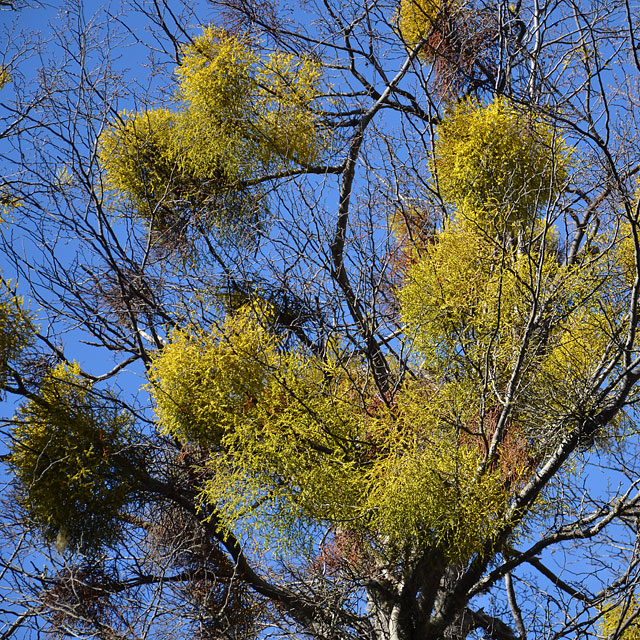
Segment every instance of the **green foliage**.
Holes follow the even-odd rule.
[[[323,523],[361,531],[370,538],[437,547],[445,557],[459,562],[467,559],[499,532],[509,493],[503,469],[479,471],[484,459],[480,441],[462,437],[447,419],[455,392],[428,395],[407,388],[398,394],[398,404],[384,408],[366,390],[369,385],[361,361],[345,361],[342,349],[332,350],[324,361],[297,351],[278,351],[276,341],[257,321],[254,314],[244,311],[228,318],[224,325],[209,334],[176,331],[170,344],[155,356],[152,371],[153,390],[160,426],[184,443],[193,443],[217,453],[210,458],[201,491],[202,502],[214,506],[222,523],[231,528],[260,526],[261,533],[286,547],[298,543],[306,523]]]
[[[220,30],[209,28],[185,50],[183,59],[176,72],[179,82],[178,96],[188,108],[182,121],[181,133],[192,143],[197,143],[198,149],[186,144],[186,158],[192,155],[194,161],[217,164],[222,158],[222,165],[231,167],[241,172],[256,163],[263,169],[280,167],[292,162],[304,166],[316,160],[322,148],[322,140],[313,106],[318,97],[321,69],[312,59],[279,52],[267,55],[254,53],[252,39],[234,36]]]
[[[122,121],[105,133],[101,138],[100,157],[107,171],[107,184],[114,189],[126,193],[133,201],[140,216],[149,219],[153,216],[155,207],[166,200],[170,207],[172,200],[180,195],[184,195],[184,184],[179,194],[173,194],[173,181],[178,172],[177,159],[173,152],[171,143],[176,125],[176,114],[166,109],[156,109],[137,114],[122,113]]]
[[[500,233],[521,225],[530,228],[538,211],[555,196],[566,180],[570,166],[570,153],[559,134],[540,116],[527,111],[502,97],[497,97],[485,107],[475,99],[465,99],[453,106],[438,129],[433,168],[441,194],[446,202],[455,204],[459,215],[487,230]]]
[[[464,396],[464,404],[477,410],[493,397],[492,392],[504,393],[518,370],[517,404],[513,411],[525,433],[540,443],[553,441],[549,434],[539,434],[538,429],[589,397],[589,384],[601,364],[600,356],[616,336],[616,324],[623,317],[624,297],[615,287],[621,287],[622,277],[616,278],[616,265],[590,261],[568,267],[559,263],[552,230],[541,231],[538,244],[529,248],[529,253],[498,245],[474,225],[463,220],[461,224],[453,222],[437,233],[416,262],[407,269],[404,286],[398,291],[401,311],[408,337],[412,340],[419,365],[432,380],[454,379],[467,382],[470,389]],[[457,420],[463,424],[466,418],[458,415]]]
[[[215,460],[214,475],[204,489],[205,500],[217,505],[230,525],[245,516],[257,520],[285,546],[298,542],[296,535],[308,522],[345,523],[358,518],[365,488],[360,467],[359,437],[362,433],[366,414],[359,397],[337,354],[332,354],[326,362],[294,352],[281,355],[278,368],[273,370],[262,397],[233,431],[229,431],[223,440],[225,465]],[[230,483],[237,489],[232,495],[227,489]],[[252,506],[257,500],[260,506],[257,512]]]
[[[626,287],[631,287],[637,276],[637,263],[638,259],[636,249],[636,239],[633,235],[637,236],[639,231],[638,222],[625,220],[620,226],[616,233],[611,237],[601,238],[599,243],[595,245],[598,251],[606,251],[609,246],[613,247],[613,254],[612,259],[621,274],[623,282]]]
[[[30,317],[24,309],[22,299],[14,292],[6,281],[0,279],[0,389],[7,383],[8,369],[33,340],[35,330]]]
[[[437,549],[449,560],[462,563],[478,552],[507,525],[504,515],[513,482],[524,473],[525,465],[512,469],[509,482],[502,467],[480,471],[484,457],[480,441],[465,437],[444,419],[444,412],[450,410],[449,398],[406,390],[398,395],[399,404],[387,409],[363,406],[346,371],[328,373],[333,367],[299,356],[289,356],[272,379],[269,390],[251,413],[223,438],[224,455],[211,462],[211,477],[202,491],[204,501],[215,505],[227,525],[236,527],[245,516],[250,527],[259,524],[263,536],[269,531],[283,545],[295,544],[307,521],[360,531],[368,540]]]
[[[234,427],[264,394],[267,376],[276,356],[277,342],[257,320],[249,307],[245,307],[206,334],[197,330],[177,330],[172,334],[170,344],[154,355],[149,375],[159,425],[163,431],[185,443],[193,442],[206,447],[216,447],[226,432]]]
[[[352,382],[338,371],[338,357],[321,362],[298,353],[282,351],[280,341],[263,325],[269,318],[259,318],[248,305],[228,317],[223,324],[206,334],[198,331],[176,331],[170,343],[154,356],[150,376],[159,424],[163,430],[186,444],[194,444],[218,453],[210,460],[209,481],[202,488],[204,501],[217,507],[225,524],[233,526],[246,515],[276,529],[290,542],[298,519],[336,521],[354,516],[355,492],[359,495],[362,489],[361,478],[353,472],[356,465],[353,440],[361,429],[362,407],[354,396]],[[251,507],[256,500],[261,506],[259,514]]]
[[[87,553],[95,552],[103,545],[115,542],[119,538],[120,526],[118,517],[136,493],[135,469],[144,462],[133,445],[132,425],[129,417],[118,409],[113,400],[94,393],[79,375],[79,367],[60,365],[49,373],[42,382],[39,395],[24,404],[16,416],[9,462],[18,481],[20,500],[25,511],[41,528],[46,539],[50,541],[56,540]]]
[[[457,331],[465,331],[470,339],[476,340],[477,327],[487,323],[487,318],[477,312],[491,309],[491,302],[485,305],[486,293],[492,269],[492,246],[482,236],[472,230],[450,227],[437,234],[433,245],[427,248],[427,256],[415,264],[407,273],[406,284],[400,291],[400,299],[405,323],[410,333],[415,334],[418,347],[428,355],[427,360],[440,352],[441,356],[435,367],[455,356]]]
[[[423,41],[432,29],[444,5],[450,3],[446,0],[401,0],[397,16],[399,32],[406,45],[411,49]]]
[[[470,361],[481,362],[491,342],[491,354],[495,359],[511,358],[534,300],[534,285],[537,274],[536,256],[525,256],[513,250],[502,250],[477,229],[451,224],[436,235],[434,241],[424,252],[424,257],[408,270],[406,283],[399,293],[404,321],[427,365],[434,374],[443,375],[446,369],[456,368],[463,375]],[[558,266],[546,259],[543,272],[545,280],[552,280]],[[506,366],[502,360],[501,370]]]
[[[629,602],[615,606],[608,605],[602,608],[603,612],[600,622],[600,631],[603,637],[608,638],[614,638],[617,640],[640,640],[640,620],[638,617],[638,604],[637,599],[634,595]]]
[[[11,71],[10,68],[4,65],[0,65],[0,89],[7,85],[12,79]]]
[[[265,209],[265,196],[261,189],[248,184],[265,175],[293,166],[306,166],[317,160],[325,147],[324,138],[314,107],[319,95],[320,69],[311,59],[278,52],[263,56],[254,51],[255,44],[250,38],[232,35],[222,30],[209,28],[184,49],[181,64],[175,69],[178,82],[176,111],[153,109],[134,114],[123,113],[120,120],[104,133],[100,141],[100,157],[108,189],[133,203],[139,217],[152,223],[160,235],[179,236],[189,229],[241,230],[246,223],[260,221]]]
[[[455,415],[455,406],[462,403],[465,397],[459,390],[444,387],[437,391],[425,392],[424,388],[407,389],[399,395],[393,418],[387,415],[380,419],[371,437],[385,454],[377,456],[367,474],[368,489],[363,507],[369,511],[372,526],[401,546],[411,539],[423,548],[438,549],[448,561],[457,563],[465,561],[491,543],[509,522],[504,517],[512,486],[499,466],[481,471],[485,451],[481,439],[471,437],[456,429],[454,422],[446,419]],[[513,469],[512,483],[525,472],[524,465]],[[471,427],[474,417],[467,415],[466,427]]]
[[[418,363],[432,380],[465,380],[469,388],[464,394],[466,405],[477,411],[503,396],[510,384],[515,392],[511,411],[519,429],[539,447],[552,445],[560,433],[540,432],[541,425],[551,424],[571,408],[579,416],[593,391],[590,386],[602,363],[602,355],[613,344],[623,319],[631,282],[627,275],[635,270],[635,256],[629,238],[623,242],[605,237],[591,240],[595,251],[604,253],[597,261],[588,253],[570,267],[562,263],[557,232],[536,217],[567,179],[571,155],[559,136],[542,119],[526,114],[503,98],[497,98],[487,108],[470,99],[457,104],[440,126],[434,160],[440,191],[446,202],[456,206],[456,217],[434,233],[426,244],[413,246],[414,261],[407,267],[398,296],[407,334],[415,348]],[[459,414],[455,419],[462,425],[469,418]],[[605,250],[611,243],[615,250]]]

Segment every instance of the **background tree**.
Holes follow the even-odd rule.
[[[54,18],[37,73],[17,63],[21,39],[7,40],[7,59],[16,60],[2,89],[7,132],[2,139],[6,193],[2,240],[5,279],[0,300],[0,383],[6,395],[2,537],[3,640],[40,634],[94,638],[183,637],[220,638],[297,637],[382,640],[594,636],[628,639],[637,636],[638,482],[636,401],[640,364],[637,342],[639,275],[636,9],[627,3],[409,1],[257,7],[243,0],[221,0],[193,8],[161,1],[93,15],[72,3]],[[128,70],[129,50],[148,66]]]

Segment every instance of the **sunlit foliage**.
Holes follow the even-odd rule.
[[[183,60],[176,70],[179,85],[178,96],[188,108],[189,117],[183,119],[181,131],[194,143],[199,141],[198,149],[186,148],[186,158],[193,154],[193,161],[215,164],[221,160],[223,165],[242,170],[251,167],[253,163],[263,167],[278,167],[290,161],[303,165],[313,162],[321,151],[317,116],[313,109],[314,103],[318,98],[321,69],[312,59],[279,52],[266,55],[254,52],[255,43],[246,37],[237,37],[220,30],[209,28],[185,50]]]
[[[103,134],[100,141],[100,156],[107,188],[132,202],[137,216],[149,222],[159,239],[167,243],[196,230],[241,233],[247,224],[258,224],[267,207],[265,195],[258,185],[263,178],[287,168],[313,164],[327,147],[315,108],[319,97],[320,67],[309,58],[280,52],[264,55],[256,52],[256,43],[248,37],[236,36],[219,29],[206,28],[202,34],[183,50],[182,59],[175,72],[177,84],[175,109],[152,109],[132,114],[126,113]]]
[[[207,333],[196,330],[178,330],[173,333],[170,344],[155,355],[150,373],[151,389],[154,397],[159,426],[167,433],[185,443],[194,442],[202,446],[217,446],[226,432],[244,419],[244,415],[252,410],[256,402],[264,395],[270,370],[275,366],[277,340],[256,319],[250,307],[244,307]]]
[[[33,342],[35,330],[31,317],[24,307],[22,299],[18,296],[7,281],[0,279],[0,389],[8,382],[9,368],[29,344]]]
[[[501,233],[521,225],[530,226],[540,209],[555,197],[565,182],[570,168],[570,152],[559,134],[540,116],[501,97],[497,97],[486,106],[473,99],[465,99],[452,106],[438,130],[433,167],[439,189],[445,201],[455,205],[459,216],[467,218],[485,229]]]
[[[177,116],[172,111],[165,109],[158,109],[136,114],[122,113],[122,121],[101,137],[101,157],[107,171],[108,184],[131,198],[139,215],[149,218],[154,214],[153,208],[159,203],[171,197],[172,177],[178,173],[177,160],[173,152],[171,144]]]
[[[282,355],[277,369],[272,371],[263,395],[252,410],[223,440],[225,455],[211,466],[214,474],[205,488],[204,495],[206,499],[218,505],[230,523],[248,515],[261,521],[285,545],[297,541],[296,537],[307,522],[342,523],[357,518],[361,509],[361,498],[364,487],[361,467],[362,445],[357,445],[363,433],[366,418],[357,380],[351,377],[336,353],[323,362],[293,351]],[[262,500],[258,513],[251,508],[258,498]],[[229,481],[238,489],[233,495],[228,492]],[[357,378],[357,368],[350,372]]]
[[[481,440],[467,434],[456,427],[456,407],[466,403],[465,393],[451,385],[436,390],[408,389],[400,396],[392,417],[387,415],[379,421],[371,437],[383,455],[378,454],[367,472],[367,487],[365,505],[375,528],[401,546],[410,540],[420,548],[428,548],[439,551],[449,562],[465,562],[474,554],[482,552],[485,544],[490,548],[503,526],[509,526],[509,521],[505,515],[511,489],[525,473],[526,462],[523,458],[512,469],[513,474],[509,479],[499,464],[481,471],[485,451]],[[478,413],[474,416],[472,407],[467,407],[466,428],[479,428]]]
[[[502,247],[467,221],[462,224],[452,223],[436,234],[419,259],[408,268],[399,296],[403,318],[420,366],[434,380],[450,378],[468,381],[471,389],[464,402],[477,408],[495,391],[505,393],[509,384],[521,385],[512,372],[522,366],[526,374],[517,398],[522,421],[533,429],[588,397],[588,383],[602,366],[598,357],[616,337],[616,323],[612,318],[623,318],[623,311],[614,278],[610,276],[607,287],[603,287],[603,265],[595,267],[590,263],[568,267],[560,264],[551,231],[542,235],[544,242],[524,253],[513,247]],[[491,382],[491,391],[481,391],[487,379]],[[559,385],[570,373],[571,382]],[[566,394],[559,391],[561,385]]]
[[[389,221],[399,244],[407,244],[403,281],[397,292],[402,318],[424,378],[398,387],[392,401],[385,403],[375,393],[364,361],[333,345],[323,358],[286,347],[247,305],[207,332],[196,329],[178,330],[152,360],[151,381],[160,427],[183,443],[217,452],[206,466],[200,496],[227,528],[260,526],[285,545],[295,543],[306,523],[322,523],[359,532],[376,547],[375,540],[436,550],[449,562],[467,562],[474,554],[487,553],[512,524],[508,506],[514,490],[530,472],[539,449],[528,442],[535,418],[529,408],[540,406],[539,397],[522,394],[507,436],[488,459],[488,442],[495,428],[495,398],[482,387],[488,374],[493,389],[505,392],[517,362],[523,362],[541,389],[551,385],[569,360],[577,378],[592,375],[593,359],[582,355],[603,348],[610,336],[605,327],[584,316],[585,301],[593,298],[600,280],[593,268],[567,268],[560,263],[557,232],[534,219],[567,175],[569,154],[559,137],[539,119],[525,115],[502,99],[487,107],[471,101],[459,104],[441,126],[435,164],[443,197],[457,209],[455,218],[439,226],[418,209],[409,209]],[[526,225],[527,240],[511,241],[513,228]],[[535,333],[523,351],[523,336]]]
[[[500,97],[487,107],[469,99],[456,105],[440,126],[433,165],[441,195],[452,208],[452,217],[427,239],[412,240],[404,233],[405,253],[409,256],[398,291],[401,314],[418,364],[433,383],[455,379],[465,407],[477,413],[500,397],[510,397],[510,412],[519,429],[538,446],[550,446],[561,434],[553,425],[543,434],[540,426],[554,423],[569,412],[579,416],[593,393],[592,385],[602,368],[601,356],[615,341],[625,314],[625,301],[631,286],[624,264],[636,261],[629,233],[625,242],[612,242],[606,235],[592,239],[594,254],[587,252],[570,266],[564,263],[557,230],[543,219],[546,204],[556,196],[569,174],[572,156],[561,137],[536,116],[528,115]],[[456,414],[457,424],[468,424],[471,415]],[[600,251],[603,255],[598,261],[591,258]],[[607,249],[612,244],[621,248],[614,251]]]
[[[392,407],[376,404],[360,361],[345,361],[338,349],[322,360],[297,352],[278,351],[273,338],[248,314],[239,313],[209,335],[175,333],[171,344],[156,355],[152,376],[160,424],[175,437],[218,452],[207,465],[206,482],[201,486],[203,502],[213,505],[227,527],[236,528],[243,519],[247,527],[260,523],[262,534],[274,537],[285,547],[296,543],[305,523],[320,522],[361,532],[371,540],[384,538],[398,544],[432,545],[450,560],[466,560],[499,532],[514,477],[525,471],[524,459],[508,481],[500,465],[479,473],[484,453],[481,443],[460,433],[451,420],[454,390],[429,393],[406,388]]]
[[[448,0],[401,0],[398,15],[398,25],[399,31],[404,41],[408,47],[412,48],[421,43],[433,28],[439,15],[443,9],[443,5],[450,4]]]
[[[25,511],[41,529],[45,538],[50,541],[57,540],[60,547],[68,547],[90,553],[118,539],[120,531],[118,516],[133,498],[136,491],[136,472],[144,459],[134,445],[130,418],[118,408],[114,400],[96,392],[79,375],[79,367],[60,365],[51,371],[42,382],[39,394],[24,404],[16,415],[9,461],[17,479],[20,500]]]
[[[617,606],[607,605],[603,607],[603,613],[600,622],[600,631],[605,638],[614,638],[617,640],[640,640],[640,621],[638,618],[638,604],[635,596],[628,601]]]
[[[12,79],[11,72],[8,66],[0,66],[0,89],[7,85]]]

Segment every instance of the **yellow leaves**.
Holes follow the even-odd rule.
[[[602,238],[600,244],[602,245],[601,249],[606,250],[608,246],[613,246],[613,257],[621,276],[619,280],[618,286],[624,290],[632,287],[637,277],[638,271],[638,256],[636,250],[636,236],[640,244],[640,228],[637,221],[632,221],[625,220],[619,227],[615,235],[611,238]]]
[[[622,604],[615,606],[607,605],[602,607],[602,617],[600,621],[600,631],[602,637],[609,638],[615,637],[618,640],[640,640],[640,623],[637,597],[635,595]]]
[[[221,30],[206,26],[203,31],[203,35],[194,39],[193,43],[184,48],[182,59],[175,72],[179,82],[178,96],[197,110],[206,111],[212,118],[222,120],[227,116],[235,117],[240,122],[244,116],[238,108],[255,92],[255,86],[252,80],[252,68],[259,60],[259,56],[251,50],[252,43],[250,38],[228,34]]]
[[[204,500],[216,505],[227,525],[236,527],[244,521],[249,526],[260,524],[261,532],[275,539],[282,548],[297,543],[296,533],[310,521],[335,523],[353,519],[356,515],[363,486],[356,453],[363,420],[361,400],[344,367],[339,367],[332,357],[327,364],[298,352],[280,353],[276,366],[272,369],[261,394],[249,412],[245,412],[225,434],[221,441],[222,454],[211,462],[212,477],[203,489]],[[230,485],[235,487],[234,493],[227,490]]]
[[[253,314],[246,308],[227,318],[220,327],[214,327],[210,333],[193,330],[180,330],[173,333],[169,344],[154,356],[149,375],[159,425],[163,431],[183,442],[195,442],[204,447],[217,447],[226,432],[244,419],[244,415],[251,412],[256,402],[263,395],[269,371],[275,364],[277,341],[256,320]]]
[[[398,28],[401,36],[408,48],[412,49],[422,41],[430,33],[439,15],[443,9],[443,5],[452,5],[456,3],[448,0],[401,0],[398,12]]]
[[[140,216],[149,219],[154,215],[155,207],[166,198],[170,197],[172,178],[178,172],[177,158],[172,149],[172,139],[176,124],[176,115],[166,109],[156,109],[136,114],[122,113],[121,123],[108,129],[100,139],[100,159],[106,171],[105,182],[107,187],[117,194],[124,194],[133,200]]]
[[[36,521],[49,541],[54,541],[62,530],[73,548],[81,547],[87,554],[96,551],[103,545],[118,540],[119,530],[118,516],[132,498],[136,484],[133,470],[143,462],[132,446],[130,420],[108,395],[95,393],[79,375],[79,367],[60,365],[48,373],[42,382],[39,395],[25,403],[17,414],[9,461],[19,483],[20,501],[27,514]]]
[[[316,161],[325,148],[324,135],[318,122],[315,105],[319,97],[320,67],[311,59],[278,52],[263,56],[254,51],[255,43],[248,37],[235,36],[219,29],[205,28],[204,33],[184,49],[181,64],[175,69],[178,82],[176,111],[153,109],[135,114],[122,113],[121,120],[104,133],[100,142],[100,161],[106,173],[106,183],[114,192],[132,200],[140,217],[177,234],[201,226],[206,230],[230,228],[259,220],[265,208],[264,197],[258,188],[250,188],[246,183],[294,164],[305,166]]]
[[[430,258],[418,262],[409,272],[407,279],[409,284],[399,293],[404,315],[409,324],[426,324],[434,321],[442,323],[443,327],[457,325],[464,322],[475,314],[478,305],[482,303],[491,267],[491,248],[478,234],[466,232],[458,228],[450,227],[437,235],[433,245],[424,250]]]
[[[9,366],[16,360],[27,346],[32,343],[35,331],[30,315],[25,311],[22,298],[16,294],[7,281],[0,279],[0,389],[5,384]]]
[[[432,170],[437,175],[437,183],[444,200],[456,205],[458,215],[491,232],[504,233],[512,228],[524,225],[530,228],[538,211],[555,196],[566,180],[570,164],[570,152],[559,135],[540,116],[528,112],[501,96],[486,106],[473,99],[464,100],[453,106],[439,127]]]
[[[394,456],[389,456],[375,466],[372,472],[372,491],[367,497],[367,505],[371,510],[373,522],[382,533],[388,535],[393,542],[401,544],[409,539],[421,547],[428,547],[440,550],[448,562],[465,562],[473,555],[491,547],[491,543],[508,523],[503,518],[509,495],[498,472],[477,474],[480,459],[477,452],[449,437],[426,443],[423,448],[408,448]]]
[[[612,338],[612,326],[610,321],[602,312],[581,308],[570,314],[562,323],[562,329],[557,338],[557,342],[545,360],[542,367],[543,371],[555,381],[567,378],[572,380],[572,393],[574,392],[576,383],[586,384],[602,365],[607,346]]]
[[[260,159],[265,168],[290,162],[306,165],[316,160],[323,145],[313,105],[318,98],[321,73],[319,65],[308,58],[277,52],[267,55],[259,55],[251,49],[254,44],[249,38],[232,36],[221,30],[207,28],[202,36],[186,49],[182,63],[176,71],[180,83],[179,96],[188,104],[192,115],[186,122],[193,124],[207,122],[209,126],[214,125],[215,134],[208,143],[215,143],[221,132],[241,146],[229,151],[242,154],[246,163]],[[198,135],[208,137],[207,129],[200,125]]]
[[[506,476],[501,465],[481,470],[484,452],[480,440],[463,435],[456,427],[457,412],[471,420],[478,419],[478,410],[467,402],[471,389],[447,388],[432,392],[404,387],[398,392],[396,404],[387,407],[373,396],[364,363],[347,357],[337,344],[331,347],[325,361],[298,351],[288,351],[262,326],[256,314],[245,307],[211,332],[175,332],[171,343],[154,357],[150,375],[160,427],[185,444],[195,444],[211,454],[204,471],[200,497],[204,504],[214,505],[221,525],[235,530],[259,527],[262,536],[282,549],[297,545],[304,538],[306,525],[315,523],[361,531],[367,538],[438,548],[448,560],[465,561],[495,539],[503,528],[510,484],[520,472],[513,467]]]
[[[17,194],[7,185],[0,187],[0,224],[11,222],[15,213],[24,203],[22,197]]]
[[[618,279],[619,266],[609,264],[604,259],[568,266],[559,265],[553,232],[541,233],[537,249],[531,246],[528,253],[499,245],[473,225],[452,223],[436,234],[417,262],[407,270],[405,284],[398,293],[407,338],[412,340],[421,367],[435,382],[452,379],[468,385],[464,403],[477,409],[485,403],[500,402],[510,382],[517,382],[516,404],[512,409],[526,435],[588,396],[589,386],[605,360],[607,349],[616,334],[616,325],[622,316],[617,294],[608,285]],[[463,425],[468,418],[460,412],[457,418]]]
[[[369,426],[368,437],[375,446],[375,453],[364,468],[364,486],[361,521],[366,523],[366,530],[378,532],[394,544],[404,545],[408,541],[415,545],[440,551],[447,561],[457,563],[468,561],[472,555],[489,551],[497,542],[499,535],[512,524],[506,516],[512,488],[527,471],[526,457],[515,451],[513,441],[505,441],[505,464],[501,462],[502,452],[493,463],[485,466],[486,441],[495,425],[494,417],[490,412],[481,420],[482,413],[467,403],[467,392],[457,384],[447,384],[431,389],[423,381],[403,388],[394,407],[381,413]]]
[[[257,151],[266,166],[288,160],[307,165],[314,160],[321,147],[316,115],[312,107],[318,96],[318,88],[321,77],[320,67],[310,59],[280,52],[260,56],[252,50],[254,44],[250,38],[232,36],[221,30],[206,28],[203,35],[185,50],[182,64],[175,70],[180,83],[179,97],[189,105],[193,117],[188,120],[195,123],[204,119],[215,126],[217,136],[222,132],[238,143],[250,146],[253,154]],[[207,136],[206,129],[201,128],[198,134]]]
[[[522,328],[532,304],[531,287],[535,282],[537,267],[536,257],[519,255],[513,250],[502,250],[475,229],[452,224],[436,235],[432,243],[424,250],[422,258],[408,270],[405,285],[398,294],[406,330],[425,363],[435,375],[443,376],[449,367],[461,365],[465,370],[472,361],[477,365],[483,362],[490,347],[495,357],[510,360],[519,341]]]
[[[9,83],[12,79],[11,72],[8,66],[0,66],[0,89]]]
[[[413,342],[421,369],[435,381],[466,381],[470,389],[466,401],[473,408],[502,403],[509,393],[510,410],[525,437],[550,444],[557,434],[540,433],[540,425],[555,424],[561,417],[570,429],[572,412],[578,416],[592,394],[597,374],[602,371],[626,313],[631,278],[635,277],[635,252],[628,232],[613,239],[595,238],[589,241],[595,252],[586,252],[572,265],[563,265],[558,232],[540,219],[540,215],[560,193],[571,167],[571,152],[544,118],[528,112],[500,96],[486,106],[470,98],[455,105],[439,126],[432,169],[444,203],[455,206],[455,216],[420,247],[398,294],[407,337]]]
[[[201,500],[214,506],[222,524],[231,528],[260,526],[262,534],[282,547],[296,545],[298,532],[309,522],[343,526],[397,542],[436,546],[450,560],[465,561],[501,531],[508,493],[501,469],[480,471],[482,451],[477,441],[465,440],[443,417],[452,405],[450,396],[430,397],[403,388],[397,406],[384,408],[367,395],[367,380],[360,362],[345,363],[338,350],[324,361],[296,352],[278,352],[277,344],[250,313],[242,312],[208,335],[176,333],[172,343],[154,358],[151,376],[160,426],[185,443],[195,443],[212,453],[201,489]]]
[[[184,106],[180,119],[180,131],[175,141],[183,150],[185,161],[192,165],[194,174],[198,172],[197,161],[205,164],[200,170],[208,173],[217,168],[228,174],[230,181],[241,178],[249,179],[255,162],[252,151],[258,147],[253,140],[255,121],[253,106],[257,97],[258,89],[254,76],[259,57],[251,48],[251,41],[246,38],[231,36],[220,30],[206,28],[202,36],[195,39],[194,43],[184,49],[182,61],[175,71],[179,83],[177,96]]]

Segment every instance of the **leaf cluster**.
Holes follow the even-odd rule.
[[[163,431],[183,443],[195,443],[206,448],[216,448],[225,434],[234,427],[265,393],[269,373],[277,356],[277,341],[256,318],[250,306],[245,306],[226,318],[220,326],[214,326],[209,333],[194,329],[174,330],[169,344],[154,355],[149,375],[150,389],[154,398],[158,424]]]
[[[419,548],[439,551],[448,562],[465,563],[475,554],[482,552],[509,522],[505,516],[513,483],[524,472],[524,468],[517,469],[509,482],[499,465],[481,470],[486,451],[481,438],[471,437],[457,427],[453,418],[455,405],[464,401],[452,389],[426,390],[417,386],[403,390],[393,414],[379,421],[372,437],[386,448],[385,455],[377,458],[367,473],[368,490],[364,504],[375,527],[400,547],[410,541]],[[473,420],[468,415],[467,428]]]
[[[609,604],[603,607],[602,617],[600,621],[600,632],[604,637],[615,638],[621,640],[638,640],[640,637],[640,625],[638,621],[638,605],[636,596],[632,596],[631,598],[618,606]]]
[[[181,62],[174,71],[177,79],[176,109],[157,108],[133,113],[122,112],[119,122],[109,127],[101,137],[99,154],[108,190],[133,204],[137,216],[150,224],[160,240],[177,242],[190,230],[227,232],[239,238],[247,224],[256,224],[263,218],[266,207],[265,195],[259,185],[263,177],[293,166],[307,166],[318,159],[326,145],[315,107],[319,97],[320,67],[309,58],[280,52],[260,54],[255,51],[255,43],[248,37],[238,36],[208,26],[203,34],[183,49]]]
[[[212,506],[227,528],[260,526],[261,533],[285,547],[298,544],[306,532],[304,523],[322,523],[362,532],[369,539],[437,548],[450,560],[465,561],[499,531],[510,491],[503,469],[497,468],[478,473],[484,455],[479,441],[465,438],[452,421],[444,419],[452,404],[452,396],[404,388],[392,407],[377,403],[361,361],[345,359],[346,352],[336,348],[324,360],[297,351],[282,351],[253,315],[240,313],[208,335],[176,333],[173,342],[155,356],[152,376],[159,422],[167,431],[184,442],[194,443],[212,453],[201,489],[203,503]]]
[[[9,368],[28,346],[33,342],[35,330],[31,317],[24,308],[22,300],[5,280],[0,280],[0,389],[6,384]]]
[[[530,229],[538,212],[555,197],[567,179],[571,165],[571,154],[558,132],[546,122],[544,118],[502,96],[498,96],[486,106],[474,99],[465,99],[453,105],[439,127],[432,166],[440,192],[447,203],[455,205],[458,216],[468,219],[482,228],[499,233],[522,226]]]
[[[112,399],[94,393],[80,376],[78,365],[68,366],[62,364],[52,370],[42,382],[40,393],[24,404],[16,414],[9,463],[17,480],[20,503],[30,518],[37,523],[48,541],[58,541],[60,547],[80,548],[87,554],[118,540],[120,531],[119,515],[134,499],[138,489],[135,471],[145,463],[139,449],[135,445],[131,418],[120,410]]]
[[[449,5],[448,0],[401,0],[397,18],[399,31],[403,40],[409,48],[414,48],[422,42],[425,38],[433,29],[443,9],[443,5]],[[422,51],[429,51],[423,47]]]

